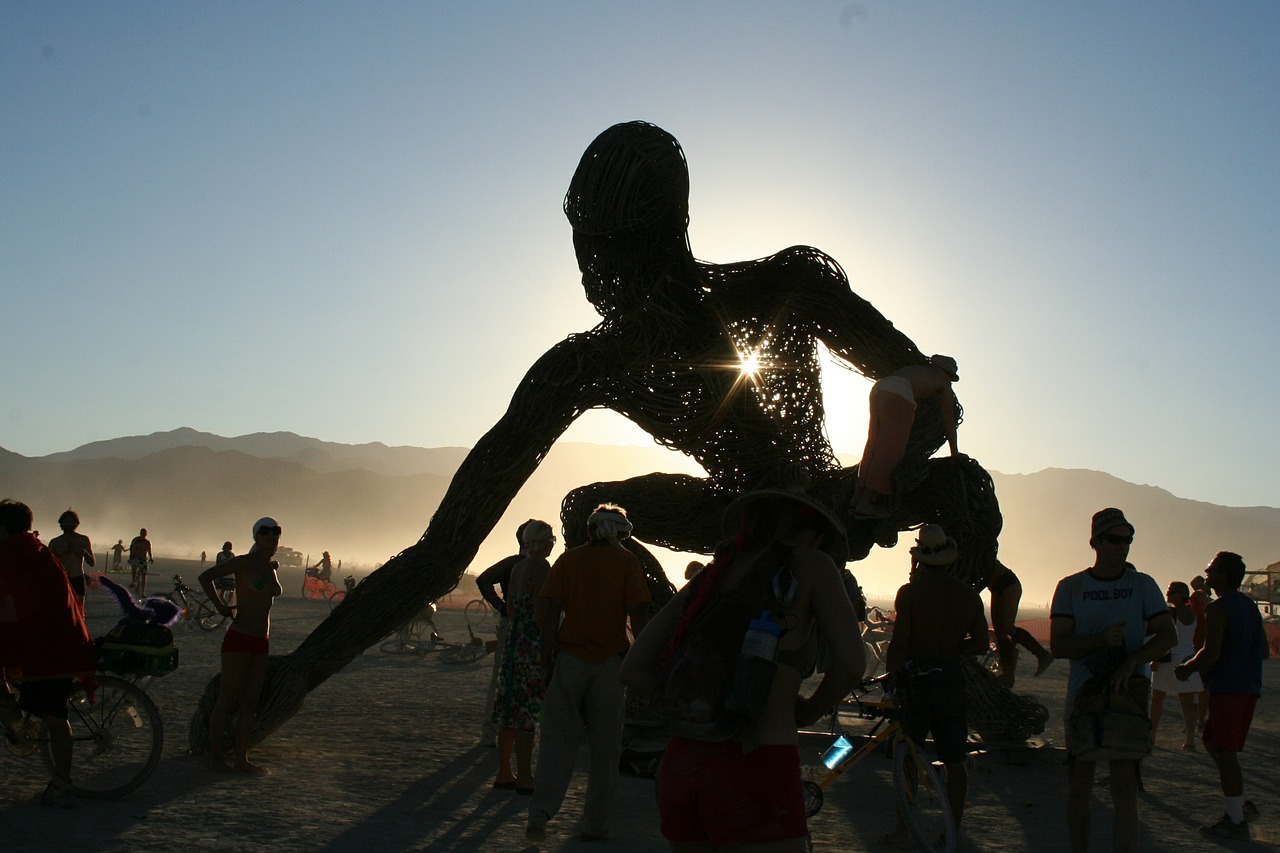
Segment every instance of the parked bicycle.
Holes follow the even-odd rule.
[[[469,639],[465,644],[446,641],[435,629],[434,616],[437,611],[434,602],[398,631],[395,637],[381,644],[380,651],[393,654],[412,654],[422,656],[439,652],[442,663],[463,664],[479,660],[496,649],[497,641],[484,639],[477,634],[483,633],[490,620],[491,608],[482,600],[478,599],[468,603],[464,611]]]
[[[82,684],[76,684],[68,701],[68,715],[73,737],[71,785],[74,796],[87,799],[117,799],[135,790],[151,775],[159,761],[163,746],[163,727],[159,711],[144,690],[148,676],[119,676],[99,672],[91,697]],[[40,718],[25,714],[17,731],[1,725],[8,750],[15,757],[29,757],[39,754],[49,771],[54,771],[48,731]]]
[[[218,611],[202,592],[186,585],[180,575],[174,575],[175,586],[171,592],[163,594],[163,597],[175,603],[180,608],[182,620],[188,624],[197,624],[202,630],[211,631],[223,625],[227,617]]]
[[[343,579],[343,588],[336,588],[326,596],[331,610],[343,602],[347,596],[359,583],[353,576],[348,575]]]
[[[432,602],[407,623],[403,625],[395,632],[394,637],[381,644],[380,651],[393,654],[426,654],[448,645],[444,639],[436,630],[434,619],[438,606]]]
[[[884,668],[888,645],[892,637],[893,622],[888,614],[878,606],[870,606],[867,611],[861,630],[861,635],[866,652],[867,666],[866,677],[873,677]]]
[[[805,780],[804,786],[807,814],[813,818],[822,808],[825,790],[844,773],[877,750],[889,749],[893,761],[893,781],[899,809],[909,832],[919,849],[936,853],[950,853],[955,849],[956,829],[946,796],[945,784],[931,763],[926,760],[902,728],[900,709],[887,693],[876,699],[868,696],[874,691],[883,689],[886,676],[864,680],[841,708],[852,711],[860,720],[876,721],[868,733],[857,735],[842,730],[823,758],[825,772],[819,781]],[[832,724],[839,728],[839,708]]]

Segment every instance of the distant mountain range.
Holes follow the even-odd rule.
[[[212,556],[228,538],[240,552],[249,544],[249,527],[259,515],[276,515],[285,529],[283,542],[316,560],[323,549],[352,567],[373,567],[419,539],[468,448],[391,447],[381,444],[344,445],[286,433],[262,433],[230,438],[184,428],[172,431],[96,442],[68,451],[31,459],[0,448],[0,494],[30,503],[45,541],[57,533],[56,517],[70,505],[76,508],[98,552],[146,527],[158,553],[175,557]],[[1194,576],[1217,550],[1236,550],[1252,569],[1280,560],[1280,509],[1227,507],[1181,498],[1154,486],[1132,484],[1098,471],[1049,469],[1032,474],[992,474],[1004,516],[1000,555],[1023,579],[1028,605],[1047,602],[1057,578],[1087,566],[1093,557],[1087,543],[1090,514],[1104,506],[1121,506],[1138,529],[1131,560],[1163,583]],[[514,527],[529,516],[555,522],[563,496],[574,486],[659,471],[697,475],[701,471],[692,460],[659,447],[618,447],[564,442],[554,447],[479,552],[474,571],[514,551]],[[890,597],[905,575],[907,533],[896,550],[874,552],[866,561],[851,567],[871,594]],[[658,552],[676,582],[690,556]]]

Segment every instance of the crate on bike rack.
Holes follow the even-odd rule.
[[[178,668],[179,655],[171,630],[164,626],[145,623],[122,623],[95,641],[98,670],[110,672],[137,675],[162,676]]]

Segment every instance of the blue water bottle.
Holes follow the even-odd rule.
[[[823,764],[828,768],[834,770],[840,767],[853,750],[853,745],[843,733],[826,751],[822,757]]]
[[[724,708],[749,720],[756,720],[760,718],[768,702],[777,665],[775,661],[779,639],[782,631],[781,627],[772,621],[770,612],[765,609],[758,618],[750,622],[728,683],[724,698]]]

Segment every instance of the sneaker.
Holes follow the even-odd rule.
[[[42,804],[55,806],[59,808],[70,808],[74,806],[74,795],[68,782],[55,778],[48,785],[41,796]]]
[[[1246,800],[1243,805],[1243,818],[1246,823],[1250,823],[1259,819],[1260,813],[1255,803],[1250,800]]]
[[[1203,835],[1238,840],[1250,840],[1251,836],[1249,825],[1245,820],[1235,824],[1225,813],[1216,824],[1208,826],[1200,826],[1199,830]]]
[[[526,840],[533,842],[541,842],[546,840],[546,827],[549,820],[549,815],[541,811],[531,812],[526,828],[525,834]]]

